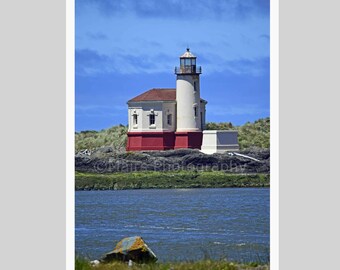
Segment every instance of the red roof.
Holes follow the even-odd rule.
[[[149,90],[129,100],[129,102],[148,101],[175,101],[176,99],[176,89],[174,88],[155,88],[150,90]]]

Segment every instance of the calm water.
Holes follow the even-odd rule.
[[[205,255],[215,259],[223,258],[245,262],[250,261],[269,262],[269,230],[270,226],[269,217],[269,189],[261,188],[227,188],[223,189],[183,189],[149,190],[97,191],[76,191],[76,226],[75,230],[76,244],[76,254],[85,256],[91,259],[98,259],[105,253],[111,251],[120,239],[129,236],[140,235],[157,255],[160,261],[189,260],[203,259]]]

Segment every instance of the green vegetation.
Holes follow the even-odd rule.
[[[120,262],[114,262],[107,264],[100,264],[95,266],[91,266],[89,262],[85,260],[77,258],[75,262],[75,270],[269,270],[269,265],[258,265],[257,263],[241,264],[230,262],[223,260],[216,261],[210,260],[205,260],[194,262],[187,262],[165,263],[145,264],[141,265],[135,264],[130,268],[126,263]]]
[[[114,151],[120,151],[124,149],[126,145],[127,139],[127,127],[122,125],[117,125],[119,126],[114,126],[110,128],[99,131],[84,131],[75,133],[75,150],[78,151],[86,149],[90,150],[95,149],[101,147],[108,146],[112,147]]]
[[[141,189],[164,188],[214,188],[237,187],[269,187],[270,183],[270,178],[269,174],[232,174],[221,171],[164,171],[160,172],[156,171],[123,172],[104,174],[76,172],[75,175],[75,190],[101,190],[124,189]]]
[[[232,126],[234,125],[230,122],[223,122],[219,123],[211,122],[207,122],[206,125],[206,129],[209,130],[232,130],[237,128],[236,126]]]
[[[206,129],[211,130],[227,130],[234,129],[239,131],[238,138],[241,151],[250,147],[269,148],[270,146],[270,118],[268,117],[266,118],[260,119],[252,123],[248,122],[241,126],[233,126],[231,122],[219,123],[212,123],[210,122],[206,124]]]
[[[270,117],[266,118],[260,119],[253,123],[249,122],[241,126],[233,126],[233,124],[229,122],[221,123],[216,123],[210,122],[206,124],[206,129],[213,130],[225,130],[236,129],[239,133],[239,141],[240,149],[243,150],[252,147],[269,148],[270,144]],[[90,150],[101,147],[108,146],[112,147],[114,151],[120,151],[126,148],[127,137],[127,127],[122,125],[114,126],[108,129],[104,129],[100,131],[83,131],[75,134],[75,150],[78,151],[86,149]]]

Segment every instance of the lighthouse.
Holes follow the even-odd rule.
[[[202,131],[204,127],[205,111],[205,106],[206,102],[200,98],[200,81],[201,67],[196,66],[196,57],[191,53],[189,48],[187,48],[186,52],[180,56],[180,67],[175,67],[176,81],[176,90],[177,112],[177,123],[175,135],[175,149],[182,148],[192,148],[201,149],[202,141]],[[205,104],[201,103],[205,102]]]
[[[198,149],[207,154],[219,153],[223,153],[227,151],[237,151],[239,148],[237,130],[205,130],[206,106],[208,102],[200,97],[200,75],[202,72],[201,67],[196,66],[196,57],[191,53],[188,47],[185,53],[179,57],[180,61],[179,67],[175,67],[176,81],[176,88],[153,88],[131,99],[127,102],[128,106],[128,125],[127,142],[126,151],[133,151],[166,150],[174,149],[187,148]]]
[[[176,88],[153,88],[131,99],[127,102],[128,106],[128,137],[126,151],[166,150],[173,149],[186,148],[201,149],[202,145],[203,130],[205,129],[206,105],[208,102],[200,97],[200,81],[201,67],[196,66],[196,57],[191,53],[188,47],[186,52],[179,57],[180,61],[180,65],[175,67],[176,81]]]

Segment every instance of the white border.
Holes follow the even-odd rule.
[[[74,231],[75,225],[75,203],[74,180],[75,176],[74,169],[75,165],[74,160],[74,145],[75,123],[75,59],[74,61],[75,49],[75,1],[66,1],[66,75],[66,269],[75,269],[75,235]]]
[[[270,177],[270,269],[279,269],[279,0],[272,0],[270,3],[270,118],[271,122],[270,135],[271,168]],[[75,89],[74,85],[75,69],[74,55],[75,49],[75,1],[66,1],[66,269],[74,269],[75,265],[75,235],[74,231],[75,223],[75,217],[74,166],[74,143],[75,121]]]
[[[270,183],[270,269],[279,269],[279,0],[272,0],[270,3],[270,126]]]

